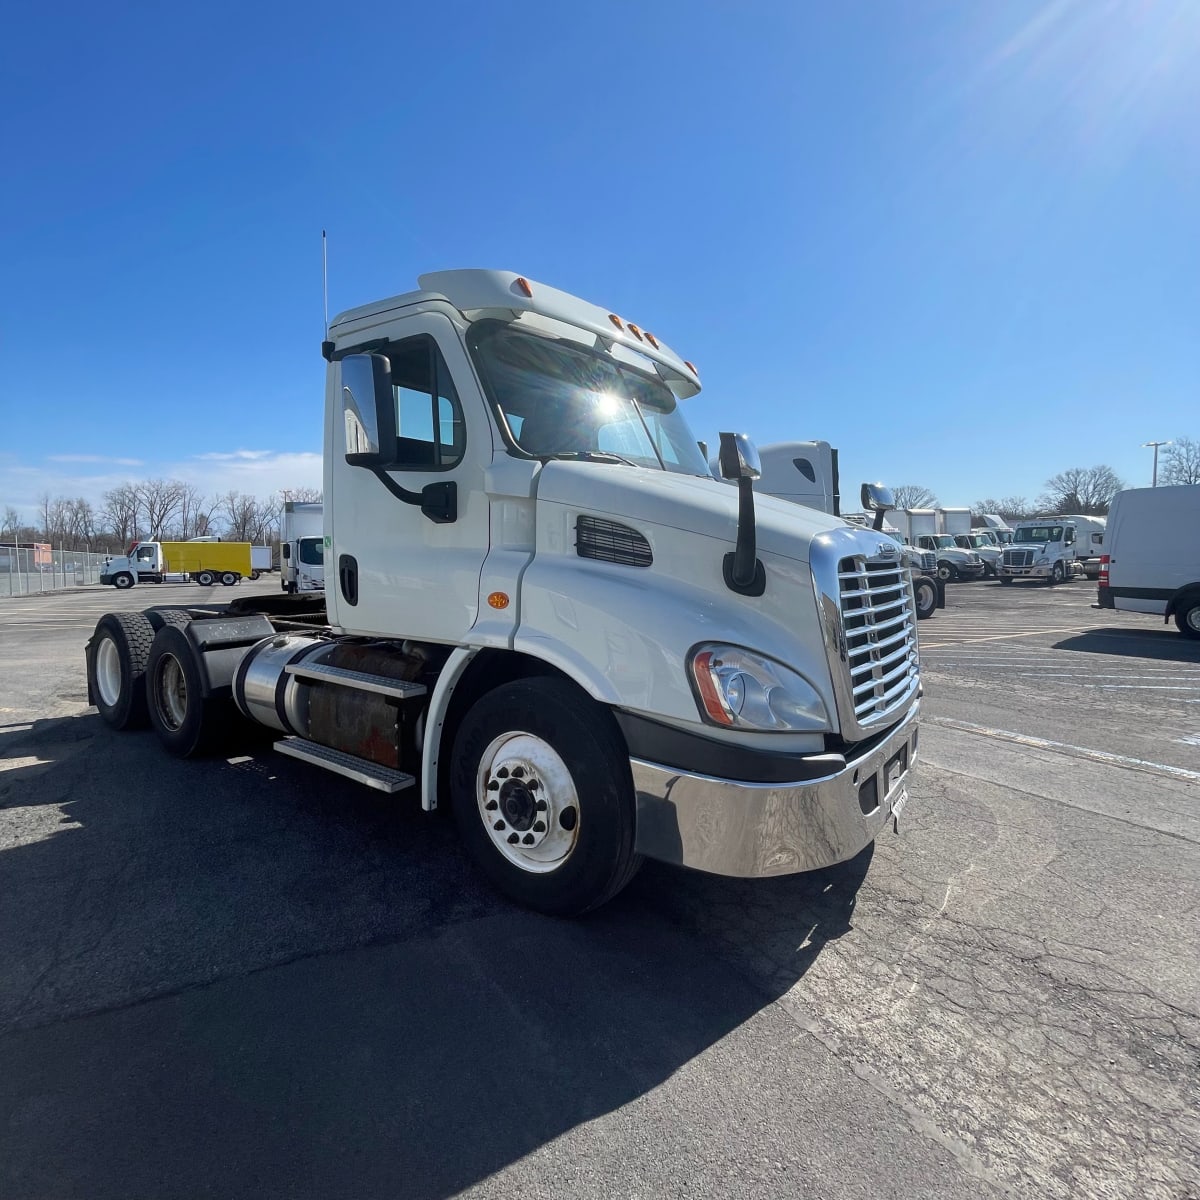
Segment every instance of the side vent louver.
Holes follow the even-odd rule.
[[[580,516],[576,523],[576,548],[578,556],[595,560],[640,567],[650,566],[653,561],[652,549],[645,537],[635,529],[612,521],[594,517]]]

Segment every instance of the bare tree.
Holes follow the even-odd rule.
[[[1159,481],[1164,484],[1200,484],[1200,442],[1182,436],[1162,450],[1162,462],[1159,469]]]
[[[1025,496],[1010,496],[999,499],[990,498],[978,500],[971,506],[973,514],[995,514],[1007,521],[1024,519],[1032,514],[1034,510]]]
[[[282,489],[279,494],[280,500],[284,502],[309,503],[322,502],[323,498],[322,489],[309,487],[294,488]]]
[[[122,548],[138,537],[139,497],[137,487],[131,483],[125,483],[105,493],[100,512],[100,518],[113,535],[115,540]]]
[[[916,509],[937,507],[938,502],[937,496],[928,488],[918,485],[899,485],[891,488],[897,508],[902,509]]]
[[[206,498],[196,485],[188,483],[179,483],[179,502],[175,528],[181,541],[209,535],[213,516],[221,502],[220,498],[214,496]]]
[[[1113,498],[1126,485],[1108,465],[1099,465],[1091,468],[1071,468],[1047,480],[1045,485],[1046,491],[1039,499],[1038,503],[1042,511],[1050,513],[1092,515],[1106,515]]]
[[[147,530],[148,540],[159,540],[180,506],[184,485],[178,480],[149,479],[136,486],[140,513],[144,518]]]
[[[0,532],[5,540],[17,541],[22,540],[18,537],[22,525],[21,514],[13,505],[7,505],[4,511],[3,520],[0,524]]]
[[[226,526],[226,538],[232,541],[251,541],[261,521],[258,499],[250,495],[231,490],[221,498],[221,510]]]

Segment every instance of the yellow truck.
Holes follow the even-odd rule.
[[[111,558],[103,565],[99,581],[125,591],[136,583],[193,582],[209,587],[216,583],[231,586],[252,575],[251,543],[201,540],[182,542],[136,542],[131,545],[126,555]]]

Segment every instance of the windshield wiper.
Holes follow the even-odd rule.
[[[593,462],[619,463],[637,467],[641,465],[623,456],[609,452],[589,450],[577,450],[560,452],[544,456],[548,458],[567,460],[579,460]]]

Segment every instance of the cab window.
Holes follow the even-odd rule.
[[[397,440],[393,470],[443,470],[454,466],[461,460],[465,445],[465,427],[462,409],[447,366],[434,338],[427,334],[388,344],[385,352],[391,364],[392,387],[396,405]]]

